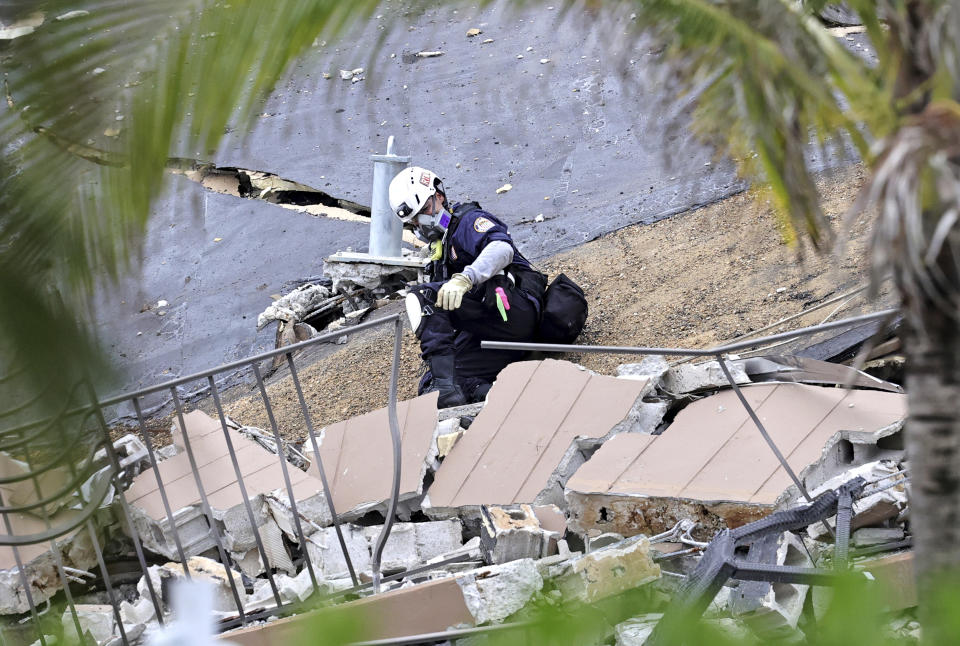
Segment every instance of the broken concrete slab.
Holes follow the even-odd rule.
[[[650,544],[646,537],[635,537],[575,558],[551,569],[551,577],[565,600],[576,600],[589,603],[635,588],[660,578],[661,573],[660,566],[653,561],[650,552]]]
[[[473,623],[480,624],[501,622],[523,608],[543,586],[543,580],[534,561],[530,559],[522,559],[503,564],[490,566],[459,575],[454,579],[461,589],[463,598],[473,619]]]
[[[660,387],[670,395],[677,396],[704,391],[710,389],[729,388],[730,384],[718,362],[715,360],[697,364],[685,363],[676,365],[668,369],[662,376]],[[727,366],[737,385],[750,383],[750,379],[741,365],[727,361]]]
[[[360,288],[385,293],[396,291],[411,282],[417,281],[425,265],[425,260],[414,256],[403,259],[380,258],[368,255],[366,262],[359,261],[348,254],[342,253],[324,259],[323,274],[332,281],[332,287],[335,292],[345,292]]]
[[[188,454],[184,451],[164,460],[135,478],[127,494],[134,522],[146,548],[174,560],[180,558],[172,534],[177,531],[187,557],[199,554],[215,546],[209,525],[214,522],[228,523],[235,535],[223,537],[229,545],[236,538],[235,552],[248,551],[252,546],[252,535],[242,495],[221,424],[198,410],[184,416],[184,422],[200,480],[203,484],[214,518],[208,520],[200,508],[201,500]],[[288,499],[279,457],[235,431],[229,430],[250,505],[256,510],[264,510],[263,494],[272,494],[281,501]],[[327,525],[332,521],[323,496],[321,481],[296,468],[287,468],[300,513],[317,525]],[[165,512],[157,478],[158,473],[163,482],[173,516],[173,527]],[[174,444],[184,449],[184,438],[176,422],[173,434]],[[274,522],[264,515],[263,523]]]
[[[480,510],[481,514],[480,539],[485,561],[490,564],[500,564],[524,558],[537,559],[551,555],[551,547],[556,548],[556,542],[563,536],[556,532],[544,529],[530,504],[509,508],[483,505]]]
[[[47,601],[63,587],[49,542],[18,547],[17,552],[23,564],[33,601],[36,605]],[[12,547],[4,546],[0,548],[0,615],[26,613],[30,608]],[[88,531],[74,530],[57,539],[63,565],[83,570],[89,570],[97,565],[96,555]],[[11,524],[12,535],[21,536],[41,533],[47,530],[47,523],[41,518],[25,513],[10,513],[5,515]],[[62,509],[50,518],[51,525],[55,527],[72,525],[80,512],[73,509]]]
[[[326,528],[313,532],[307,539],[307,553],[319,576],[332,579],[349,576],[349,571],[335,528]],[[341,526],[344,541],[355,572],[369,572],[371,567],[371,557],[368,539],[364,533],[363,528],[348,524]]]
[[[513,363],[503,370],[488,395],[486,405],[442,464],[424,502],[424,510],[429,516],[441,518],[466,513],[478,514],[480,505],[551,504],[563,505],[563,484],[597,447],[614,434],[645,430],[637,425],[649,407],[641,397],[647,382],[597,375],[570,362],[549,360]]]
[[[356,519],[372,511],[385,512],[391,493],[391,475],[393,468],[393,457],[387,407],[323,428],[318,437],[319,449],[339,519],[346,521]],[[434,392],[397,404],[397,414],[402,442],[400,502],[402,506],[400,514],[402,518],[418,508],[426,475],[436,467],[437,449],[438,415],[436,406],[438,394]],[[308,457],[314,462],[307,472],[319,478],[319,471],[314,459],[312,443],[307,441]]]
[[[708,534],[725,527],[736,527],[771,513],[781,501],[795,495],[790,478],[763,439],[734,392],[729,389],[693,402],[681,411],[662,435],[620,434],[607,441],[567,483],[566,497],[570,528],[587,535],[613,531],[629,537],[638,533],[655,534],[668,530],[681,519],[696,520]],[[827,471],[825,463],[839,469],[847,458],[852,460],[857,442],[874,442],[900,430],[906,411],[905,395],[877,391],[851,391],[798,384],[758,384],[741,389],[790,465],[810,490]]]
[[[463,547],[462,526],[457,519],[439,521],[412,523],[395,523],[385,545],[381,562],[382,571],[387,572],[404,570],[419,566],[439,557],[455,552]],[[371,549],[374,548],[382,528],[378,526],[371,526],[363,529]]]

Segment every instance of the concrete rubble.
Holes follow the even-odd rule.
[[[571,363],[550,360],[514,363],[502,373],[485,403],[437,412],[435,392],[398,405],[402,437],[401,505],[381,559],[382,590],[355,589],[320,482],[317,456],[308,440],[285,453],[306,543],[302,545],[274,446],[232,422],[228,426],[253,516],[251,525],[219,422],[197,411],[185,415],[186,431],[213,514],[204,516],[180,427],[153,469],[133,437],[121,443],[134,475],[126,494],[145,547],[154,560],[148,574],[166,616],[172,584],[185,576],[173,536],[179,537],[191,576],[214,584],[214,612],[219,619],[238,618],[237,598],[246,614],[276,611],[277,599],[266,575],[270,570],[282,608],[308,608],[320,596],[334,600],[333,605],[229,632],[225,638],[239,645],[257,646],[288,641],[313,616],[327,613],[364,618],[365,639],[396,639],[455,627],[489,625],[521,619],[541,605],[593,604],[645,589],[662,611],[698,562],[704,545],[720,530],[737,527],[798,503],[800,496],[714,363],[669,365],[658,357],[620,366],[617,377],[597,375]],[[779,357],[776,362],[732,363],[745,396],[812,496],[860,476],[870,483],[852,508],[851,547],[881,553],[855,559],[855,566],[890,584],[889,609],[901,612],[915,605],[901,430],[905,413],[904,395],[887,388],[845,390],[792,382],[749,383],[780,369],[821,379],[850,372]],[[392,457],[386,408],[320,429],[317,440],[348,553],[360,582],[371,581],[373,555],[388,500]],[[823,587],[730,580],[710,603],[703,620],[724,635],[748,644],[797,637],[804,629],[804,612],[820,613],[830,600]],[[802,530],[770,535],[751,544],[743,559],[757,564],[804,567],[829,563],[832,537],[822,522]],[[144,576],[118,608],[131,643],[141,643],[159,624]],[[600,639],[625,646],[645,643],[661,615],[608,617]],[[115,643],[119,631],[111,608],[101,602],[78,605],[81,631],[99,644]],[[26,612],[14,570],[0,571],[0,613]],[[64,559],[78,567],[96,567],[82,533],[64,541]],[[175,519],[166,518],[155,473],[162,478]],[[231,564],[220,564],[212,533],[217,531]],[[908,635],[915,627],[909,615],[890,629]],[[263,563],[252,526],[258,529],[270,568]],[[63,615],[65,635],[76,633],[70,613]],[[36,580],[35,598],[43,599],[43,578]]]

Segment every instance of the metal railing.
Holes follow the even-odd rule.
[[[310,339],[132,392],[97,400],[91,385],[83,384],[90,403],[66,402],[62,411],[48,418],[33,421],[0,431],[0,452],[26,452],[25,474],[0,478],[0,487],[23,480],[33,482],[37,501],[19,505],[6,504],[0,493],[0,511],[6,532],[0,535],[0,546],[11,547],[40,645],[47,643],[36,601],[31,594],[31,581],[20,552],[22,546],[48,542],[77,635],[83,633],[70,585],[70,568],[63,564],[57,538],[84,526],[95,549],[97,563],[123,644],[129,643],[119,609],[120,604],[94,524],[96,513],[112,488],[118,501],[123,529],[133,543],[137,561],[158,621],[164,623],[164,605],[149,573],[149,553],[138,531],[124,485],[126,474],[112,442],[103,409],[128,402],[136,412],[138,435],[143,441],[175,547],[185,578],[192,578],[187,563],[189,555],[177,530],[176,513],[158,466],[161,462],[141,407],[142,397],[167,390],[172,398],[178,434],[189,462],[201,509],[221,563],[229,569],[235,564],[225,546],[225,535],[214,516],[207,491],[201,478],[197,456],[186,426],[178,387],[204,380],[209,389],[246,514],[275,605],[252,614],[245,611],[237,576],[226,576],[236,608],[236,619],[220,622],[224,629],[292,610],[300,604],[284,603],[276,582],[272,564],[258,525],[228,422],[216,376],[243,367],[251,367],[276,447],[295,532],[315,595],[324,594],[307,547],[307,539],[290,474],[280,430],[259,363],[284,356],[313,456],[344,560],[356,592],[369,587],[361,583],[348,550],[321,456],[318,438],[297,369],[295,354],[303,349],[383,326],[393,326],[394,348],[387,395],[389,428],[393,450],[393,470],[388,515],[377,539],[371,562],[373,590],[379,592],[381,557],[391,530],[399,496],[401,461],[401,439],[397,413],[397,386],[403,323],[400,313],[324,334]],[[63,445],[64,429],[79,420],[85,421],[88,461],[78,463],[65,457],[73,447],[66,448],[40,464],[28,459],[41,438],[46,446]],[[70,522],[58,525],[50,521],[47,508],[56,498],[77,493],[92,475],[97,476],[79,514],[71,515]],[[46,532],[17,536],[10,515],[39,510],[46,522]],[[73,477],[53,495],[41,490],[39,479],[51,469],[66,466]],[[108,465],[95,472],[93,456],[102,449]],[[0,626],[0,646],[7,642]]]
[[[164,623],[164,605],[148,571],[148,553],[136,527],[124,487],[125,468],[111,440],[103,408],[129,402],[136,412],[138,426],[161,497],[164,515],[172,530],[174,544],[186,578],[190,577],[187,552],[176,529],[175,513],[158,467],[160,462],[139,401],[151,393],[170,391],[177,425],[200,499],[200,505],[221,562],[229,569],[234,562],[224,545],[225,537],[213,514],[184,419],[184,409],[177,388],[201,380],[207,383],[241,494],[244,507],[275,605],[247,613],[234,576],[226,576],[236,607],[236,617],[222,621],[219,627],[226,629],[296,609],[300,604],[283,603],[243,478],[215,375],[250,366],[274,439],[292,515],[294,531],[302,551],[315,596],[324,596],[310,555],[290,475],[277,420],[259,364],[275,357],[284,357],[316,464],[341,550],[354,587],[330,597],[370,589],[378,593],[382,582],[427,569],[415,568],[384,578],[380,572],[381,557],[391,530],[399,496],[401,440],[397,415],[397,385],[403,323],[400,313],[347,328],[132,392],[98,401],[91,386],[84,385],[83,394],[93,404],[70,400],[57,415],[0,431],[0,451],[25,453],[27,469],[24,475],[0,479],[0,485],[30,480],[38,500],[27,504],[9,505],[0,494],[0,510],[6,534],[0,535],[0,545],[12,548],[29,608],[29,620],[35,624],[41,645],[48,644],[19,549],[26,545],[49,542],[64,595],[78,634],[83,632],[70,586],[71,570],[61,562],[61,548],[56,539],[83,527],[95,549],[96,559],[123,643],[129,643],[119,610],[120,600],[111,578],[94,523],[99,508],[113,487],[125,532],[130,536],[158,622]],[[319,450],[320,446],[296,365],[295,353],[305,348],[387,325],[393,325],[394,343],[388,391],[388,418],[393,450],[393,473],[387,515],[371,557],[372,582],[360,583],[345,540]],[[758,345],[886,318],[894,312],[889,310],[707,349],[659,348],[518,343],[484,341],[483,348],[548,352],[605,353],[715,357],[734,391],[775,455],[802,495],[810,496],[743,395],[729,369],[724,355]],[[56,494],[84,489],[80,511],[64,524],[51,523],[46,504],[54,497],[42,491],[39,481],[44,472],[65,464],[72,478]],[[54,441],[66,423],[93,426],[83,450],[89,461],[63,460],[69,452],[64,449],[39,465],[30,459],[39,438],[55,449]],[[16,536],[10,515],[37,510],[46,521],[44,533]],[[102,449],[106,466],[99,467],[95,456]],[[476,631],[445,634],[451,640]],[[415,643],[414,637],[392,642]],[[7,643],[0,628],[0,646]]]

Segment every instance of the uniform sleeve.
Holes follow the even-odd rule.
[[[495,217],[482,211],[474,211],[463,218],[456,230],[454,240],[466,253],[475,258],[479,256],[483,250],[490,242],[498,240],[505,242],[513,246],[512,240],[508,232],[507,226]]]
[[[474,286],[484,283],[492,276],[509,266],[514,257],[513,247],[508,243],[501,240],[493,240],[486,246],[472,263],[464,268],[462,273],[468,277]]]

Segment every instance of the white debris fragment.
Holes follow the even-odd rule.
[[[105,69],[101,67],[96,67],[98,68],[93,69],[91,73],[91,75],[96,76],[103,74],[106,70]]]
[[[446,52],[440,51],[421,51],[416,54],[417,57],[424,58],[428,58],[442,56]]]
[[[543,58],[541,59],[540,60],[540,64],[546,64],[551,62],[551,59],[547,58]]]
[[[507,183],[500,187],[501,188],[496,189],[496,194],[501,194],[505,193],[509,191],[513,188],[511,184]]]
[[[493,43],[494,41],[494,39],[490,38],[488,38],[484,40],[483,39],[482,44],[486,44]]]
[[[341,80],[350,80],[352,79],[354,74],[351,70],[340,70],[339,72]]]
[[[544,215],[543,213],[539,213],[534,219],[535,222],[539,223],[544,221],[545,220]]]
[[[502,621],[525,606],[536,592],[542,589],[544,583],[533,559],[523,559],[508,563],[475,570],[457,578],[457,582],[460,586],[468,609],[474,617],[477,624]]]
[[[478,28],[471,28],[466,32],[466,36],[469,37],[474,37],[480,35],[482,32],[482,30]]]
[[[288,322],[293,321],[302,321],[305,316],[314,310],[322,303],[331,297],[331,291],[322,285],[306,284],[298,288],[276,300],[258,316],[257,325],[258,331],[271,322],[276,320]]]
[[[63,21],[85,16],[89,15],[90,12],[86,10],[75,10],[67,12],[56,17],[55,20],[59,21]]]

